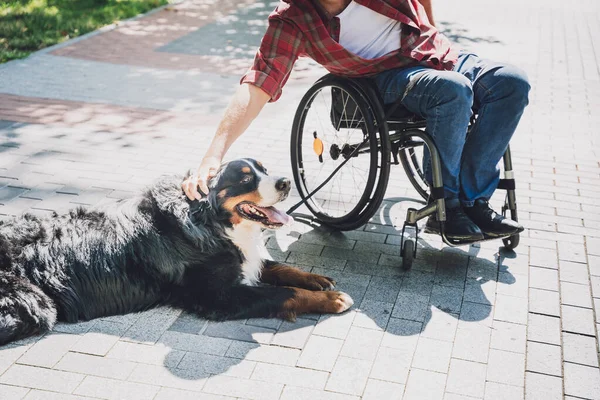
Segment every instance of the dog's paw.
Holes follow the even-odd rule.
[[[343,292],[331,292],[330,297],[333,303],[332,305],[333,313],[341,313],[349,309],[354,303],[353,299],[347,294]]]
[[[324,291],[333,290],[335,287],[335,281],[331,278],[324,276],[316,274],[308,273],[303,286],[307,289],[315,291]]]

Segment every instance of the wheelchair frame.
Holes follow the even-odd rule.
[[[373,83],[367,78],[342,78],[328,74],[318,80],[307,93],[305,97],[313,92],[314,88],[339,87],[347,85],[362,96],[372,113],[374,128],[382,132],[381,138],[389,140],[388,146],[382,146],[380,142],[377,149],[372,149],[366,139],[361,143],[346,144],[351,151],[343,155],[346,159],[314,190],[304,196],[300,190],[302,200],[287,211],[290,213],[307,201],[317,192],[322,189],[350,158],[357,156],[360,151],[378,151],[383,147],[390,148],[393,160],[389,163],[399,164],[398,154],[401,150],[412,149],[424,145],[429,149],[432,174],[432,184],[428,192],[417,182],[411,167],[423,178],[423,170],[413,153],[410,161],[405,155],[401,158],[403,168],[412,185],[425,200],[429,200],[428,204],[419,209],[409,208],[402,229],[400,252],[403,259],[403,269],[410,269],[417,252],[418,229],[417,222],[435,213],[440,225],[440,234],[445,244],[455,246],[476,243],[450,240],[445,234],[444,223],[446,219],[446,210],[439,152],[432,138],[425,130],[426,122],[415,115],[409,113],[400,105],[400,100],[385,108],[379,93],[375,89]],[[504,178],[499,181],[498,189],[505,189],[507,193],[502,210],[503,216],[510,209],[510,218],[518,222],[514,178],[510,148],[508,147],[503,157],[504,165]],[[292,134],[292,138],[299,133],[300,126],[299,121],[310,106],[310,101],[303,100],[296,112]],[[519,242],[519,233],[501,239],[507,249],[515,249]],[[297,188],[300,184],[300,173],[294,160],[297,150],[292,139],[292,167]],[[378,204],[370,204],[370,218],[374,215],[381,204],[389,176],[388,170],[382,196],[373,200]],[[408,227],[415,229],[415,240],[405,238],[405,232]],[[352,120],[344,121],[351,128],[358,128],[358,122]],[[335,105],[332,100],[331,118],[333,123]],[[363,136],[369,135],[363,127]],[[402,115],[398,116],[397,110],[402,110]],[[498,238],[485,238],[486,241]]]

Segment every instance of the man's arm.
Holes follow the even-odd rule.
[[[424,8],[427,16],[431,25],[435,26],[434,18],[433,17],[432,4],[432,0],[418,0],[418,1]]]
[[[261,89],[251,84],[241,84],[232,98],[219,125],[207,152],[205,155],[195,176],[191,176],[183,182],[182,187],[189,199],[192,200],[202,198],[197,189],[198,185],[204,193],[208,193],[207,180],[216,173],[226,152],[239,136],[247,129],[250,124],[258,115],[271,96]]]

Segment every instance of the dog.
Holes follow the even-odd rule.
[[[261,236],[263,229],[276,229],[288,223],[292,218],[273,206],[287,197],[290,190],[290,179],[269,176],[262,163],[249,159],[239,159],[223,164],[209,183],[209,193],[200,200],[189,201],[181,189],[182,176],[165,176],[140,195],[100,209],[77,208],[66,214],[42,218],[27,214],[0,224],[0,345],[51,330],[56,321],[73,322],[146,310],[161,305],[175,307],[211,320],[221,320],[274,317],[292,321],[302,313],[342,313],[354,304],[350,296],[334,289],[335,282],[331,278],[306,272],[285,264],[264,259],[260,256],[264,246]]]

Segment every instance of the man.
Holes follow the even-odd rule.
[[[184,182],[183,188],[190,199],[201,198],[197,188],[206,193],[208,178],[214,174],[228,148],[246,129],[267,102],[277,100],[295,61],[301,55],[309,56],[335,74],[349,77],[370,76],[387,104],[401,99],[403,106],[427,120],[427,131],[433,137],[440,154],[447,210],[446,235],[451,239],[475,241],[487,236],[495,237],[511,235],[523,230],[522,226],[495,213],[487,203],[496,188],[499,177],[498,164],[528,102],[529,85],[525,73],[516,67],[481,59],[473,54],[459,53],[433,24],[430,0],[283,0],[269,17],[269,26],[250,70],[242,77],[241,84],[230,103],[195,177]],[[438,232],[440,226],[433,215],[427,222],[427,230]],[[468,136],[466,130],[474,109],[478,117]]]

